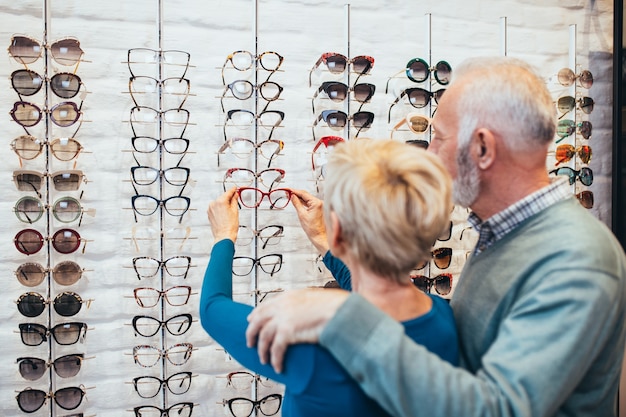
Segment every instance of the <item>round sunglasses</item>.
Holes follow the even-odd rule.
[[[54,249],[61,254],[67,254],[75,252],[80,246],[82,239],[77,231],[65,228],[55,232],[51,238],[45,238],[39,231],[32,229],[25,229],[18,232],[14,238],[14,245],[18,251],[26,255],[33,255],[40,251],[43,247],[46,240],[50,240]]]
[[[34,71],[26,69],[15,70],[11,75],[11,81],[13,89],[21,96],[31,96],[39,92],[46,82],[49,82],[50,90],[59,97],[65,99],[69,99],[75,97],[81,89],[82,82],[79,76],[75,74],[66,72],[57,73],[48,80]]]
[[[56,283],[62,286],[66,286],[73,285],[81,279],[84,270],[74,261],[63,261],[54,266],[51,270],[47,270],[40,263],[25,263],[20,265],[15,272],[16,277],[21,284],[27,287],[35,287],[42,283],[49,271],[53,279]]]
[[[85,301],[77,294],[73,292],[66,291],[59,294],[52,300],[46,300],[41,294],[34,292],[28,292],[21,295],[16,302],[18,310],[21,314],[27,317],[38,317],[45,309],[47,304],[52,304],[55,311],[60,315],[66,317],[70,317],[76,315],[81,309],[82,305]]]

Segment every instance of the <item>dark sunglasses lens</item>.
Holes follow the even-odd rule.
[[[447,274],[443,275],[440,275],[435,278],[435,289],[439,295],[446,295],[450,293],[451,289],[451,276]]]
[[[576,179],[576,173],[572,168],[568,167],[561,167],[554,171],[555,174],[558,175],[568,176],[570,185],[574,184],[574,183]]]
[[[581,159],[582,162],[586,164],[590,162],[592,155],[592,148],[586,145],[582,145],[578,150],[578,154]]]
[[[78,189],[82,180],[82,175],[74,172],[65,172],[53,176],[54,188],[58,191],[73,191]]]
[[[407,94],[409,102],[413,107],[418,108],[423,108],[429,103],[430,99],[430,93],[424,89],[418,88],[408,89]]]
[[[15,211],[16,215],[20,221],[31,224],[35,222],[41,218],[43,214],[44,210],[44,206],[38,199],[31,197],[23,197],[16,203],[15,207]]]
[[[78,249],[80,245],[80,238],[79,234],[75,231],[70,229],[61,229],[54,234],[52,240],[52,245],[59,253],[66,254],[72,253]]]
[[[83,53],[78,40],[74,39],[63,39],[53,43],[50,48],[51,55],[55,61],[62,65],[69,66],[78,63]]]
[[[582,184],[588,186],[590,186],[593,182],[593,172],[590,168],[586,167],[581,168],[581,169],[579,173],[579,178]]]
[[[566,113],[574,109],[575,103],[575,99],[571,96],[566,96],[564,97],[560,97],[557,102],[557,106],[559,111],[562,113]]]
[[[353,123],[356,128],[363,129],[370,127],[374,119],[374,114],[370,112],[358,112],[353,115]]]
[[[45,269],[40,264],[34,263],[27,263],[19,266],[16,271],[16,276],[19,282],[23,285],[27,287],[34,287],[42,283],[45,277]]]
[[[433,259],[436,266],[440,269],[444,269],[448,268],[451,262],[452,254],[452,248],[438,248],[433,251]]]
[[[43,80],[41,76],[34,71],[26,70],[17,70],[11,75],[11,79],[12,85],[16,92],[21,95],[26,96],[30,96],[36,94],[41,88],[43,84]]]
[[[409,144],[419,147],[423,149],[428,149],[429,143],[428,141],[424,140],[407,140],[406,143]]]
[[[30,173],[19,173],[14,176],[16,185],[19,191],[37,191],[41,188],[43,179],[42,175]]]
[[[335,54],[327,57],[326,62],[328,69],[331,73],[341,73],[345,71],[347,63],[345,57],[339,54]]]
[[[592,126],[591,122],[587,121],[583,121],[580,125],[580,132],[584,139],[589,139],[592,133]]]
[[[31,381],[37,380],[43,376],[47,368],[44,360],[37,358],[20,358],[18,364],[19,371],[21,376],[25,379]]]
[[[15,245],[18,250],[19,251],[24,254],[29,255],[37,253],[44,246],[43,237],[38,231],[31,229],[19,231],[14,240]]]
[[[15,36],[12,40],[9,50],[10,55],[15,58],[20,62],[26,64],[30,64],[36,61],[41,56],[42,48],[38,41],[24,36]]]
[[[592,73],[588,70],[583,70],[580,75],[579,78],[580,83],[582,87],[589,89],[593,84],[593,77]]]
[[[375,85],[371,84],[358,84],[353,87],[355,101],[356,100],[362,103],[366,102],[370,100],[374,94],[375,90]]]
[[[355,57],[352,61],[352,63],[353,71],[358,74],[365,74],[369,72],[372,66],[372,63],[370,59],[366,57]]]
[[[415,286],[422,291],[428,293],[430,289],[430,282],[428,277],[422,275],[418,275],[416,276],[412,276],[412,281]]]
[[[54,304],[54,308],[57,313],[62,316],[68,317],[77,314],[80,310],[82,305],[82,301],[77,294],[69,292],[64,292],[55,297]]]
[[[445,61],[440,61],[436,64],[434,76],[437,81],[442,85],[446,85],[450,83],[452,70],[449,63]]]
[[[82,323],[73,322],[69,323],[59,324],[50,330],[58,344],[63,345],[70,345],[78,342],[81,332],[81,331],[85,325]]]
[[[409,61],[406,68],[406,75],[410,80],[415,82],[420,83],[426,80],[429,74],[429,70],[428,66],[426,62],[420,59],[414,59]]]
[[[47,395],[44,391],[31,389],[27,389],[20,392],[17,397],[18,404],[21,410],[27,413],[31,413],[36,411],[44,405]]]
[[[452,232],[453,222],[452,224],[451,220],[442,233],[437,239],[437,240],[442,241],[446,241],[450,239],[452,234]]]
[[[345,84],[338,82],[328,82],[323,84],[323,90],[332,101],[340,102],[346,99],[348,92],[348,88]]]
[[[572,145],[566,144],[564,145],[559,145],[556,150],[556,159],[558,163],[566,162],[570,160],[575,154],[575,149]]]
[[[80,279],[82,275],[82,268],[76,263],[72,261],[63,261],[56,265],[52,271],[52,276],[55,282],[60,285],[67,286],[72,285]]]
[[[69,73],[60,73],[53,76],[50,81],[50,87],[52,90],[58,97],[66,99],[72,98],[77,95],[80,89],[81,84],[81,80],[77,75]]]
[[[586,208],[589,209],[593,208],[594,202],[594,197],[592,192],[590,191],[583,191],[583,192],[576,194],[576,196],[581,204]]]
[[[47,331],[46,327],[39,324],[31,323],[25,323],[19,325],[20,333],[22,341],[25,345],[30,346],[37,346],[43,343],[47,339],[46,335]]]
[[[589,97],[583,97],[580,101],[580,107],[584,114],[589,114],[593,111],[594,107],[594,103],[595,104],[593,99]]]
[[[54,398],[57,404],[62,408],[67,410],[71,410],[76,408],[81,404],[84,393],[81,388],[75,387],[66,387],[68,388],[63,388],[56,391]]]
[[[347,120],[347,116],[344,112],[331,110],[329,111],[325,111],[322,113],[323,119],[328,125],[330,127],[337,130],[342,129],[346,124]]]
[[[72,354],[64,356],[57,359],[53,363],[55,371],[59,377],[66,378],[72,377],[77,375],[81,368],[83,355]]]
[[[30,292],[22,295],[19,299],[17,305],[19,312],[23,315],[27,317],[37,317],[44,311],[45,307],[45,300],[39,293]]]

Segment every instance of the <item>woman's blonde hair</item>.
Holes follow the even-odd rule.
[[[429,258],[432,246],[449,222],[449,218],[452,207],[451,198],[451,179],[437,156],[412,145],[392,140],[357,139],[337,144],[329,157],[324,188],[324,210],[327,223],[331,211],[335,213],[339,221],[343,238],[356,258],[371,271],[399,282],[407,283],[409,273],[420,262]]]

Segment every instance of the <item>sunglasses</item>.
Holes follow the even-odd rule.
[[[16,277],[21,284],[27,287],[35,287],[42,283],[45,278],[47,273],[50,272],[54,281],[58,284],[63,286],[67,286],[75,284],[82,277],[83,269],[76,263],[72,261],[62,261],[50,270],[46,269],[41,265],[37,263],[25,263],[20,265],[15,272]]]
[[[593,99],[589,97],[583,97],[576,99],[571,96],[564,96],[557,99],[557,107],[561,115],[559,119],[563,117],[568,113],[577,107],[586,114],[590,114],[593,110],[595,104]]]
[[[142,287],[134,289],[134,297],[138,305],[143,308],[148,308],[155,307],[159,302],[162,299],[171,306],[182,306],[188,303],[191,293],[191,286],[174,286],[162,291],[156,288]]]
[[[587,89],[591,88],[593,84],[593,77],[592,73],[588,70],[583,70],[580,74],[576,74],[569,68],[563,68],[558,72],[557,76],[559,83],[564,86],[570,86],[574,84],[578,79],[579,85]]]
[[[182,402],[173,405],[167,408],[162,409],[155,406],[141,406],[133,408],[135,417],[157,416],[162,417],[191,417],[194,404],[190,402]]]
[[[292,196],[291,190],[282,188],[275,189],[268,192],[265,192],[257,188],[249,187],[242,187],[237,189],[237,193],[239,197],[239,200],[244,207],[249,208],[258,208],[266,196],[270,204],[270,209],[284,209],[288,204]]]
[[[63,228],[55,232],[51,238],[44,238],[42,234],[36,230],[32,229],[25,229],[18,232],[14,238],[14,245],[18,251],[26,255],[33,255],[40,251],[43,247],[46,240],[50,240],[54,249],[61,254],[69,254],[75,252],[80,246],[83,240],[78,232],[72,229]]]
[[[416,108],[423,108],[427,106],[430,102],[433,97],[437,104],[445,92],[445,89],[440,89],[436,91],[432,92],[421,88],[407,88],[397,97],[391,105],[389,109],[388,116],[388,124],[391,118],[390,116],[392,107],[399,102],[404,96],[408,96],[408,101],[410,105]]]
[[[163,350],[153,346],[147,345],[141,345],[133,347],[133,355],[135,363],[143,367],[151,367],[156,365],[161,358],[165,358],[173,365],[180,366],[186,363],[192,355],[193,347],[191,343],[180,343]]]
[[[161,80],[148,76],[131,76],[129,79],[129,92],[135,106],[141,106],[139,97],[143,95],[148,95],[153,98],[159,98],[164,99],[170,96],[174,96],[178,99],[175,108],[182,108],[190,93],[190,80],[185,78],[175,77],[166,78]],[[146,105],[151,103],[142,103]]]
[[[313,136],[315,139],[314,128],[321,120],[327,123],[328,127],[335,130],[341,130],[346,126],[349,120],[352,120],[353,126],[358,129],[357,137],[361,130],[370,128],[374,118],[374,113],[366,111],[359,111],[350,116],[348,116],[345,112],[338,110],[323,110],[320,114],[312,126]]]
[[[452,248],[448,247],[443,247],[435,249],[431,252],[432,260],[437,268],[441,269],[445,269],[449,267],[451,262],[452,256]],[[424,261],[417,265],[415,269],[421,269],[425,267],[428,263],[428,261]]]
[[[256,57],[249,51],[240,50],[228,55],[222,67],[222,83],[226,85],[224,74],[227,64],[230,62],[234,69],[241,71],[245,71],[251,68],[256,62],[265,70],[271,72],[268,78],[279,69],[284,59],[282,56],[275,52],[271,51],[267,51],[262,53]]]
[[[158,274],[159,270],[164,269],[170,276],[186,278],[191,262],[191,257],[179,255],[171,257],[163,261],[150,257],[137,257],[133,258],[133,267],[139,280],[147,278],[152,278]]]
[[[569,184],[573,185],[577,178],[583,185],[590,186],[593,182],[593,171],[587,167],[583,167],[579,170],[575,170],[569,167],[561,167],[556,169],[549,172],[551,174],[560,175],[564,175],[569,177]]]
[[[593,208],[594,202],[594,197],[593,192],[586,190],[576,194],[576,198],[578,199],[582,206],[586,208],[586,209],[590,209]]]
[[[421,83],[427,80],[431,73],[431,71],[436,81],[441,85],[448,85],[451,79],[452,68],[448,62],[442,60],[436,63],[434,67],[430,67],[426,61],[420,58],[413,58],[407,62],[405,69],[398,72],[388,79],[386,85],[385,92],[388,93],[388,86],[391,79],[404,72],[408,79],[416,83]]]
[[[37,73],[27,69],[15,70],[11,75],[11,83],[14,90],[21,96],[31,96],[39,92],[44,84],[48,82],[52,92],[59,97],[65,99],[69,99],[75,97],[83,84],[79,76],[72,73],[65,72],[57,73],[49,79],[45,78]]]
[[[225,141],[224,143],[218,151],[218,167],[220,164],[220,154],[225,153],[226,149],[230,148],[233,155],[241,159],[250,157],[254,151],[258,151],[258,154],[268,160],[268,167],[270,166],[273,159],[281,152],[284,147],[284,142],[280,140],[270,139],[255,144],[252,140],[243,138],[232,138]]]
[[[256,173],[252,170],[245,168],[230,168],[225,173],[223,181],[223,188],[226,192],[227,185],[239,187],[245,187],[250,186],[255,183],[255,179],[259,181],[270,190],[284,179],[285,171],[277,168],[268,168]]]
[[[225,111],[223,102],[226,97],[227,92],[230,90],[234,98],[241,100],[245,100],[251,97],[255,91],[258,91],[261,97],[268,102],[267,106],[269,103],[278,99],[284,88],[275,82],[266,81],[257,86],[246,80],[237,80],[227,85],[226,85],[220,100],[222,111]]]
[[[189,209],[190,203],[190,198],[185,196],[173,196],[162,200],[152,196],[140,194],[132,196],[131,201],[133,211],[135,214],[135,221],[137,222],[137,214],[144,216],[149,216],[155,213],[159,208],[163,208],[169,215],[179,218],[179,223],[181,223],[184,215]]]
[[[280,254],[267,254],[255,259],[255,258],[241,256],[233,258],[233,265],[232,270],[234,275],[239,276],[246,276],[250,274],[254,268],[254,267],[258,265],[262,271],[272,276],[276,273],[280,271],[283,261],[283,256]]]
[[[30,318],[39,316],[45,309],[47,304],[52,304],[57,314],[66,317],[70,317],[76,315],[81,309],[82,304],[86,302],[89,306],[91,300],[85,301],[77,294],[73,292],[66,291],[59,294],[52,300],[46,300],[41,294],[34,292],[28,292],[21,295],[16,302],[18,311],[23,315]]]
[[[449,294],[451,290],[453,277],[448,273],[443,273],[445,274],[440,274],[433,278],[427,277],[423,275],[412,275],[411,279],[414,285],[421,290],[426,293],[430,293],[433,286],[439,295],[445,295]]]
[[[144,186],[153,184],[158,180],[162,178],[169,184],[175,186],[185,186],[188,181],[190,173],[190,169],[185,167],[177,167],[167,168],[163,170],[151,167],[139,165],[141,166],[134,166],[130,168],[132,180],[135,184]]]
[[[24,412],[28,413],[32,413],[40,409],[45,403],[48,398],[53,399],[58,406],[66,410],[71,410],[75,409],[80,405],[85,394],[85,389],[82,387],[66,387],[50,393],[40,390],[27,388],[19,393],[16,398],[20,409]]]
[[[186,129],[189,123],[190,114],[188,110],[181,108],[175,108],[164,110],[159,110],[146,106],[134,106],[130,112],[130,123],[132,132],[134,137],[141,136],[147,136],[151,137],[160,136],[159,134],[149,134],[154,132],[139,132],[147,134],[138,134],[137,132],[142,125],[147,129],[148,127],[154,130],[155,128],[162,129],[163,124],[177,128],[182,126],[182,131],[170,136],[183,137]]]
[[[190,372],[178,372],[165,379],[162,379],[151,376],[143,376],[134,378],[132,383],[138,395],[142,398],[153,398],[158,395],[160,391],[166,388],[174,395],[181,395],[186,393],[190,388],[193,374]]]
[[[52,367],[57,375],[62,378],[69,378],[77,375],[81,368],[84,358],[84,354],[70,354],[58,358],[51,362],[49,362],[43,359],[31,357],[21,357],[17,359],[18,366],[20,374],[25,380],[34,381],[40,379],[49,367]]]
[[[13,151],[17,154],[20,159],[28,160],[32,160],[39,156],[43,151],[45,143],[30,135],[23,135],[14,139],[10,145]],[[58,138],[47,144],[48,148],[53,156],[62,161],[69,161],[77,157],[82,152],[84,148],[79,142],[72,138]]]
[[[318,141],[314,147],[312,151],[311,160],[312,164],[312,168],[315,172],[316,165],[315,167],[315,158],[316,152],[323,144],[326,149],[331,148],[341,142],[344,142],[344,139],[338,136],[322,136]],[[323,160],[321,165],[318,160],[318,166],[323,165],[327,161]]]
[[[584,145],[578,147],[568,144],[557,145],[555,157],[557,161],[554,166],[570,161],[574,157],[578,155],[581,160],[584,164],[588,164],[590,162],[592,155],[592,150],[590,146]]]
[[[234,417],[250,417],[255,410],[266,416],[271,416],[277,414],[280,409],[282,401],[282,394],[270,394],[257,401],[241,397],[233,398],[222,402],[223,406],[228,405],[230,411]]]
[[[28,346],[37,346],[48,340],[46,335],[51,334],[58,345],[71,345],[76,343],[80,340],[83,341],[86,335],[87,328],[87,324],[82,322],[69,322],[56,325],[49,329],[41,324],[31,323],[23,323],[19,324],[20,335],[23,343]]]
[[[73,170],[59,171],[49,174],[26,170],[13,171],[13,179],[16,186],[19,191],[35,191],[40,198],[42,196],[39,192],[42,187],[44,177],[50,177],[52,180],[52,185],[56,191],[75,191],[79,189],[82,182],[86,182],[86,178],[81,170]]]
[[[41,57],[44,49],[48,49],[53,60],[61,65],[68,66],[76,65],[75,72],[84,52],[80,47],[80,43],[77,39],[69,37],[54,41],[49,45],[45,45],[34,39],[26,36],[14,35],[11,40],[11,43],[8,49],[9,55],[18,62],[24,65],[33,63]]]
[[[410,131],[417,134],[425,133],[429,129],[430,125],[430,119],[420,114],[413,112],[408,114],[394,126],[391,132],[391,138],[393,138],[393,133],[397,130],[404,125],[407,125]]]
[[[280,225],[269,225],[257,230],[247,226],[240,225],[238,231],[237,240],[237,244],[242,245],[250,245],[254,239],[257,238],[262,242],[262,249],[265,249],[269,245],[273,245],[278,244],[283,235],[284,227]]]
[[[355,100],[362,104],[370,101],[374,94],[376,88],[374,84],[364,83],[354,85],[354,87],[348,87],[345,83],[334,81],[324,81],[314,94],[312,100],[312,105],[313,113],[315,113],[314,100],[323,91],[329,99],[335,102],[342,102],[347,98],[350,91],[352,91]]]
[[[583,121],[579,123],[574,122],[573,120],[566,119],[564,120],[559,120],[557,126],[557,134],[559,138],[555,143],[558,143],[569,136],[576,132],[576,126],[584,139],[589,139],[591,135],[592,131],[592,126],[591,122],[587,121]]]
[[[226,120],[224,124],[223,130],[225,141],[227,137],[226,132],[226,128],[228,121],[232,121],[233,125],[241,129],[246,129],[253,125],[254,122],[258,120],[258,124],[263,127],[270,129],[270,133],[267,139],[271,139],[274,129],[280,125],[284,119],[285,115],[284,112],[275,110],[264,110],[257,115],[252,111],[241,109],[228,110]]]
[[[149,316],[141,315],[133,317],[132,324],[135,331],[135,335],[140,335],[146,337],[151,337],[157,334],[162,329],[167,330],[171,335],[176,336],[182,335],[188,331],[192,322],[192,316],[189,314],[180,314],[163,321],[161,321],[155,318]]]
[[[452,233],[453,223],[454,222],[450,221],[441,234],[437,239],[437,240],[442,241],[446,241],[450,240]]]
[[[373,67],[375,61],[373,57],[364,55],[357,56],[351,59],[349,59],[344,55],[332,52],[323,53],[309,72],[309,87],[311,87],[312,83],[311,77],[314,70],[322,64],[325,64],[328,71],[334,74],[339,74],[344,72],[349,65],[351,65],[351,71],[358,74],[360,76],[369,73]]]
[[[158,50],[147,48],[132,48],[127,51],[127,63],[131,77],[135,77],[133,66],[137,71],[142,65],[165,64],[160,66],[159,69],[162,73],[169,72],[172,67],[184,68],[180,74],[167,74],[166,78],[174,77],[180,79],[185,78],[186,73],[190,65],[190,53],[179,50]]]
[[[81,225],[83,213],[87,213],[91,215],[95,215],[95,210],[85,210],[77,199],[67,196],[59,198],[55,201],[52,207],[52,211],[54,218],[63,223],[70,223],[80,219],[78,226]],[[34,197],[26,196],[17,201],[14,207],[15,214],[20,221],[31,224],[35,222],[41,218],[46,208],[40,200]]]
[[[14,102],[13,109],[9,112],[13,120],[25,128],[37,125],[42,119],[44,113],[49,114],[52,122],[60,127],[67,127],[72,125],[78,121],[82,114],[81,110],[82,106],[82,100],[79,106],[76,103],[67,101],[56,104],[50,109],[40,109],[37,105],[23,101]]]

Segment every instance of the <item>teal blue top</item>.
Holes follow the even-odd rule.
[[[246,347],[245,332],[247,325],[246,317],[252,310],[251,306],[232,301],[232,261],[234,254],[234,243],[229,240],[222,240],[214,245],[203,283],[200,304],[200,318],[203,327],[215,341],[224,347],[229,354],[243,366],[254,372],[284,384],[285,388],[282,410],[282,417],[359,417],[388,416],[379,405],[367,396],[358,385],[327,350],[318,345],[306,344],[291,346],[286,353],[283,373],[277,375],[270,366],[260,364],[257,351]],[[401,327],[412,340],[423,345],[444,362],[458,363],[457,336],[450,307],[446,301],[433,295],[433,307],[429,313],[402,323]],[[345,288],[350,286],[350,274],[344,264],[327,254],[325,260],[333,272],[338,273],[338,282]],[[389,357],[389,363],[396,362],[397,358]]]
[[[384,408],[397,417],[427,416],[432,417],[584,416],[593,417],[615,416],[615,406],[625,342],[624,320],[626,312],[626,258],[620,245],[608,228],[594,217],[573,198],[567,198],[548,207],[527,219],[491,246],[468,260],[453,294],[451,304],[459,331],[461,367],[452,367],[406,337],[402,328],[356,294],[352,294],[321,333],[320,343],[327,348],[361,385],[367,393],[374,395]]]

